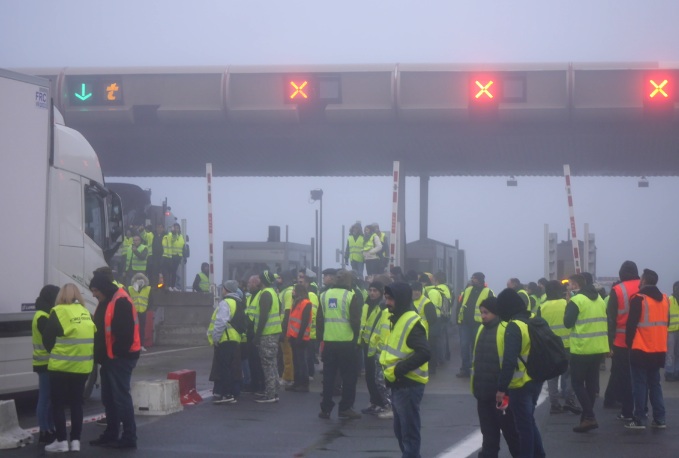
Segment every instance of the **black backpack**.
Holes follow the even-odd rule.
[[[247,331],[248,325],[249,320],[245,312],[246,308],[244,301],[237,299],[233,298],[236,303],[236,310],[234,314],[230,318],[229,324],[241,335]]]
[[[553,333],[549,325],[543,318],[537,317],[532,317],[527,322],[528,330],[530,338],[530,351],[526,362],[520,355],[519,357],[526,367],[527,372],[530,377],[540,383],[558,376],[566,372],[568,368],[568,355],[566,351],[561,338]]]

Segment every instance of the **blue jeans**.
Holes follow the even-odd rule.
[[[634,401],[634,420],[641,421],[644,417],[647,410],[647,398],[650,402],[653,410],[653,419],[661,422],[665,421],[665,409],[662,389],[660,383],[660,368],[648,368],[632,365],[631,364],[632,385]]]
[[[360,278],[363,279],[364,263],[365,262],[360,262],[352,260],[350,260],[350,264],[353,271],[357,272]]]
[[[679,375],[679,331],[668,332],[666,360],[665,367],[665,375]]]
[[[479,323],[472,324],[474,325],[464,324],[459,325],[459,334],[460,344],[461,360],[462,362],[460,372],[468,374],[471,372],[472,355],[474,343],[478,329]]]
[[[420,416],[420,404],[423,397],[425,386],[423,383],[416,386],[397,388],[392,388],[392,406],[394,418],[394,432],[398,441],[402,454],[402,458],[419,458],[421,441],[420,432],[421,423]]]
[[[103,435],[110,439],[118,439],[120,422],[124,423],[121,441],[136,443],[137,439],[133,404],[130,389],[132,372],[137,363],[136,359],[117,358],[115,359],[106,359],[101,365],[101,394],[107,420],[107,426]]]
[[[545,457],[545,453],[542,442],[540,433],[536,425],[534,417],[534,413],[538,397],[542,387],[542,383],[537,383],[533,381],[529,381],[523,387],[515,389],[508,390],[509,400],[509,407],[513,410],[515,421],[519,436],[520,453],[519,458]]]
[[[48,371],[38,372],[39,382],[39,391],[36,414],[41,432],[54,431],[55,429],[52,410],[50,389],[49,376]]]

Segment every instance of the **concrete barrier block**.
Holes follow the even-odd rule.
[[[180,401],[179,388],[179,383],[175,380],[157,380],[153,381],[138,381],[133,383],[132,388],[132,397],[134,410],[137,415],[166,415],[181,411],[183,407]]]
[[[196,372],[192,370],[183,369],[185,370],[174,371],[169,373],[167,378],[171,380],[178,380],[179,384],[180,402],[181,400],[182,405],[192,404],[196,404],[202,401],[202,398],[196,390]]]
[[[33,442],[33,435],[19,427],[15,403],[13,399],[12,400],[0,401],[0,449],[10,449],[22,447]]]

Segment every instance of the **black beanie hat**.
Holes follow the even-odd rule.
[[[485,300],[481,302],[480,306],[485,307],[487,310],[495,315],[498,315],[498,309],[497,300],[496,298],[491,296],[491,297],[486,298]]]
[[[267,270],[266,270],[259,274],[259,276],[261,281],[264,286],[267,287],[271,286],[275,281],[275,279],[274,274]]]
[[[106,274],[101,273],[95,271],[94,275],[91,280],[89,286],[90,289],[95,288],[97,289],[108,298],[112,297],[118,289],[118,286],[111,281]]]
[[[378,290],[383,293],[384,291],[384,285],[382,282],[378,281],[374,281],[369,284],[369,288],[374,288]]]
[[[42,288],[36,301],[36,309],[43,311],[48,312],[54,307],[57,296],[60,290],[60,288],[54,285],[48,284]]]

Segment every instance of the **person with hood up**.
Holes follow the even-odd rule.
[[[598,424],[593,409],[596,398],[599,391],[599,367],[602,356],[610,352],[607,329],[606,305],[594,286],[588,283],[582,274],[574,274],[569,279],[568,289],[572,296],[566,307],[564,315],[564,326],[571,330],[570,343],[571,361],[571,384],[582,409],[580,424],[573,428],[574,432],[582,433],[598,428]]]
[[[39,425],[39,443],[51,443],[55,438],[55,429],[50,398],[50,386],[48,370],[49,353],[46,349],[43,342],[43,336],[51,310],[55,305],[55,300],[59,292],[59,287],[49,284],[42,288],[35,303],[36,309],[32,323],[33,365],[33,372],[38,373],[39,387],[36,414]]]
[[[660,368],[665,365],[669,317],[669,299],[657,289],[658,274],[650,269],[644,269],[641,277],[639,293],[630,300],[630,306],[625,335],[627,346],[630,350],[630,364],[633,387],[634,407],[633,420],[624,426],[630,429],[646,429],[642,419],[646,416],[647,398],[651,402],[653,419],[650,427],[658,429],[666,429],[664,400],[660,379]]]
[[[504,334],[506,323],[500,321],[498,314],[497,298],[489,297],[480,304],[482,323],[476,336],[473,354],[471,388],[472,393],[477,400],[477,410],[481,430],[483,437],[482,448],[478,456],[482,458],[497,458],[500,448],[500,440],[501,432],[505,439],[511,455],[515,457],[519,455],[519,439],[512,410],[508,407],[502,411],[497,405],[496,400],[497,382],[501,367],[501,360],[504,343]]]
[[[625,421],[631,421],[633,414],[633,404],[631,376],[629,362],[629,351],[625,342],[625,332],[629,309],[629,299],[639,291],[639,277],[637,265],[631,261],[624,261],[619,270],[620,282],[612,286],[607,302],[608,330],[609,345],[612,351],[610,355],[611,359],[611,371],[603,402],[604,408],[618,408],[618,403],[622,403],[622,411],[616,418]]]
[[[412,289],[408,283],[393,283],[385,288],[385,303],[391,313],[391,332],[380,355],[380,363],[384,369],[387,387],[391,388],[391,395],[394,423],[394,431],[404,458],[419,458],[421,441],[420,434],[421,423],[420,418],[420,404],[424,394],[425,386],[429,379],[428,372],[428,363],[431,353],[427,338],[427,333],[421,322],[421,318],[414,308],[412,301]]]
[[[89,441],[90,445],[124,449],[137,447],[137,437],[134,410],[131,394],[131,376],[139,357],[141,349],[137,312],[128,294],[112,282],[107,274],[95,271],[89,286],[92,293],[99,302],[94,314],[94,322],[96,329],[94,340],[94,363],[100,364],[101,384],[101,397],[104,405],[107,421],[106,428],[99,438]],[[122,434],[119,438],[119,429],[121,421],[123,426]]]
[[[240,393],[240,386],[242,378],[240,348],[241,334],[231,323],[239,304],[242,308],[242,293],[239,289],[237,280],[228,280],[222,284],[222,299],[214,310],[207,332],[207,337],[210,344],[214,349],[213,362],[209,380],[214,382],[213,395],[214,395],[213,404],[235,403]]]
[[[497,296],[497,308],[500,320],[507,322],[504,337],[504,350],[496,395],[497,404],[503,403],[505,395],[509,395],[509,408],[513,411],[519,437],[519,458],[545,457],[545,453],[540,433],[535,422],[534,413],[538,398],[543,384],[535,382],[528,374],[523,361],[527,361],[530,351],[531,343],[527,323],[530,317],[526,302],[513,288],[506,288]]]

